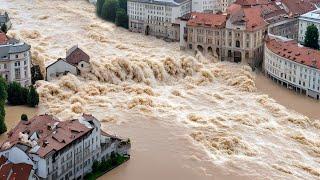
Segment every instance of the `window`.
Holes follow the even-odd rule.
[[[18,55],[15,55],[15,58],[18,58]]]
[[[240,47],[240,41],[238,39],[236,42],[236,47]]]
[[[20,79],[20,75],[21,77],[20,73],[20,69],[15,69],[15,77],[16,79]]]

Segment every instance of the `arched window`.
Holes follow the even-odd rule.
[[[240,47],[240,41],[238,39],[236,42],[236,47]]]

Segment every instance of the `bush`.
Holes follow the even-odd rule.
[[[23,94],[22,96],[22,91],[23,91],[21,86],[20,84],[16,82],[13,82],[9,84],[8,87],[7,91],[8,95],[8,100],[9,104],[14,105],[20,105],[24,104],[24,100],[22,100]]]
[[[29,92],[27,96],[27,104],[32,107],[36,107],[39,103],[39,95],[36,90],[33,86],[30,86],[30,88]]]
[[[117,0],[106,0],[103,6],[101,14],[102,18],[104,18],[106,20],[113,22],[115,22],[116,14],[116,12],[118,8],[119,7],[118,2]]]
[[[119,8],[116,12],[116,17],[115,22],[117,26],[120,26],[128,29],[128,18],[127,14],[125,10],[120,8],[120,10]]]
[[[21,120],[24,121],[28,121],[28,118],[26,114],[22,114],[21,116]]]

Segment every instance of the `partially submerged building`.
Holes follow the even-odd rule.
[[[62,179],[83,179],[84,176],[92,171],[92,165],[94,161],[108,160],[112,153],[128,156],[130,155],[129,151],[131,146],[129,139],[123,139],[109,134],[101,130],[101,124],[93,115],[83,114],[80,118],[71,120],[61,121],[53,116],[45,114],[33,117],[32,119],[25,121],[21,120],[17,126],[8,133],[8,139],[0,146],[0,155],[16,163],[24,163],[31,167],[35,175],[40,179],[47,179],[51,180]]]
[[[320,99],[320,54],[319,50],[316,50],[299,45],[295,40],[288,39],[281,37],[274,37],[270,36],[266,43],[264,53],[264,70],[267,76],[286,87],[300,93],[305,94],[316,99]]]
[[[60,58],[58,59],[54,62],[46,67],[46,81],[50,81],[55,78],[70,73],[75,75],[79,75],[82,72],[91,70],[90,69],[90,59],[89,55],[88,55],[76,45],[77,46],[74,46],[66,52],[66,58]]]

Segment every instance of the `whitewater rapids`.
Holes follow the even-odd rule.
[[[85,1],[56,1],[34,0],[27,1],[19,0],[12,1],[0,0],[1,8],[7,10],[12,18],[13,28],[8,35],[22,39],[32,45],[33,63],[39,64],[44,72],[45,66],[60,57],[64,57],[67,49],[76,44],[91,56],[92,73],[86,73],[79,77],[68,75],[51,82],[40,81],[36,84],[41,100],[41,106],[46,112],[62,118],[68,118],[75,117],[82,113],[91,113],[98,116],[104,124],[112,123],[121,124],[126,122],[113,113],[111,116],[108,112],[126,113],[130,118],[130,113],[138,114],[142,117],[154,117],[159,122],[175,124],[184,127],[195,145],[204,149],[214,165],[222,167],[227,171],[253,175],[260,179],[266,178],[277,179],[320,179],[320,120],[312,119],[283,107],[266,95],[262,95],[256,92],[253,76],[250,67],[224,62],[217,62],[212,58],[206,58],[200,54],[194,55],[189,52],[179,51],[178,43],[167,43],[153,37],[148,37],[119,28],[110,23],[104,22],[95,16],[94,7]]]

